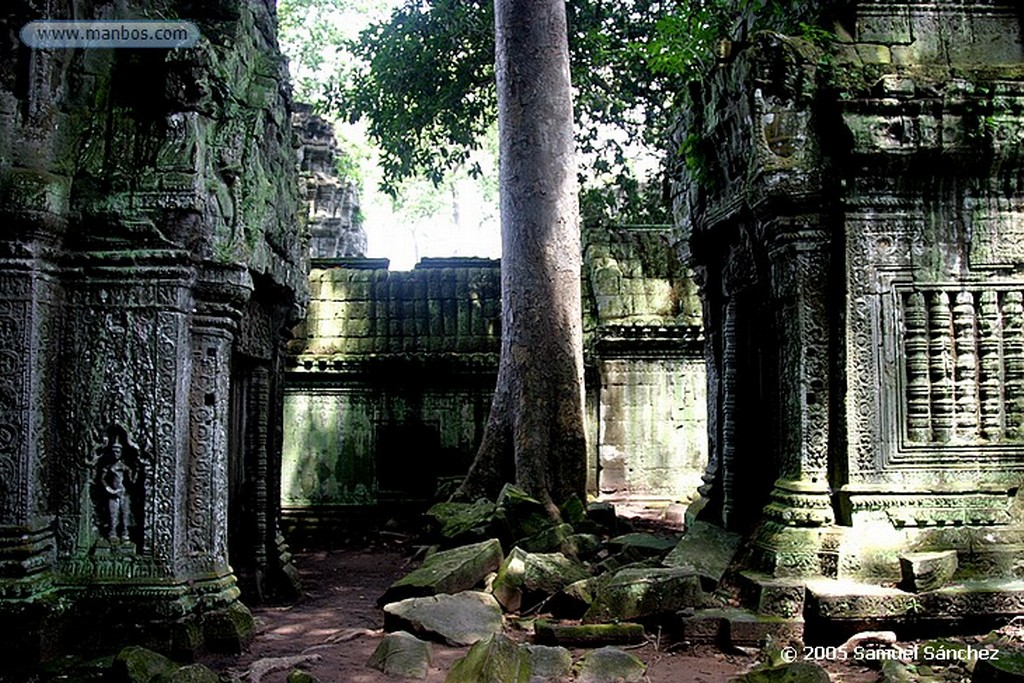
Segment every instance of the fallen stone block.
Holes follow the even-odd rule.
[[[569,584],[588,577],[590,573],[585,566],[558,553],[529,553],[515,547],[502,564],[492,586],[493,594],[507,611],[515,612],[524,607],[531,607],[556,593]]]
[[[731,679],[730,683],[830,683],[831,680],[828,673],[820,666],[811,662],[795,662],[772,667],[756,668],[741,676]]]
[[[220,679],[219,675],[209,668],[202,664],[194,663],[179,668],[168,676],[164,675],[159,676],[150,683],[220,683]]]
[[[597,596],[583,617],[584,623],[594,623],[632,620],[674,613],[684,609],[704,606],[705,597],[698,577],[687,569],[654,568],[650,569],[626,569],[618,571],[609,582],[600,588]]]
[[[634,655],[613,647],[606,647],[586,653],[578,664],[576,683],[638,683],[644,680],[644,675],[647,667],[643,661]]]
[[[404,631],[398,631],[385,635],[367,662],[367,666],[381,671],[388,675],[420,679],[426,678],[432,659],[432,655],[429,643],[423,641]]]
[[[958,558],[955,550],[948,551],[908,553],[899,557],[902,580],[901,588],[913,592],[923,592],[937,589],[952,582],[955,573],[958,567]]]
[[[574,534],[574,528],[569,524],[560,524],[544,530],[533,536],[518,541],[515,545],[525,551],[533,553],[561,552],[563,544]]]
[[[609,540],[609,545],[623,550],[632,549],[642,556],[663,556],[673,549],[681,539],[677,536],[668,537],[642,532],[633,532],[615,537]]]
[[[419,598],[411,598],[384,606],[385,618],[385,630],[390,632],[402,630],[434,640],[439,640],[452,645],[471,645],[488,636],[500,632],[503,625],[501,607],[491,594],[469,591],[451,595],[445,594]]]
[[[420,567],[393,583],[377,601],[379,606],[413,597],[420,597],[445,593],[452,594],[472,589],[481,584],[488,574],[498,569],[504,558],[500,543],[496,538],[478,543],[435,553],[427,558]]]
[[[526,494],[524,490],[507,483],[502,489],[496,501],[496,517],[506,528],[510,538],[516,540],[534,536],[551,527],[556,526],[556,523],[542,503]]]
[[[608,577],[593,577],[574,582],[564,587],[549,600],[546,607],[556,618],[576,619],[581,618],[593,602],[602,584],[612,578]]]
[[[531,677],[531,658],[529,652],[503,634],[495,634],[479,641],[461,658],[456,660],[445,679],[445,683],[527,683]]]
[[[611,624],[558,624],[538,619],[534,625],[535,642],[542,644],[550,644],[570,646],[591,647],[606,645],[627,645],[641,643],[646,638],[642,624],[628,622]]]
[[[558,680],[569,675],[572,669],[573,659],[571,654],[565,647],[529,644],[523,646],[529,655],[531,666],[531,681],[545,681]]]
[[[321,683],[319,679],[308,672],[298,669],[294,669],[287,675],[286,683]]]
[[[473,539],[487,536],[494,519],[496,507],[494,503],[483,499],[472,503],[454,502],[444,502],[435,504],[427,511],[426,515],[434,519],[440,528],[439,532],[445,541],[445,545],[452,545],[461,539]]]
[[[713,586],[707,586],[709,590],[720,582],[732,560],[740,548],[743,539],[740,535],[702,521],[693,521],[684,535],[664,559],[662,564],[667,567],[686,569],[707,579]]]
[[[851,653],[860,648],[885,648],[896,644],[897,640],[897,636],[895,632],[891,631],[863,631],[852,636],[839,646],[839,650],[846,653]]]
[[[147,683],[161,675],[170,676],[179,667],[176,663],[161,654],[140,646],[130,646],[121,650],[114,660],[112,668],[112,679],[121,683]]]

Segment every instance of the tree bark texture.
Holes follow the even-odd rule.
[[[581,302],[581,252],[571,86],[564,0],[495,0],[496,66],[499,117],[501,230],[502,234],[502,343],[496,391],[481,447],[461,491],[463,495],[491,494],[514,474],[517,484],[552,509],[573,495],[584,496],[586,479]]]

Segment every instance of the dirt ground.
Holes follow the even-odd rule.
[[[382,538],[367,546],[297,553],[295,561],[303,578],[303,596],[295,605],[254,609],[259,633],[249,652],[235,659],[210,659],[206,664],[242,683],[284,683],[292,668],[304,668],[324,683],[396,683],[394,679],[365,665],[382,636],[383,614],[374,604],[389,584],[412,568],[406,545]],[[631,650],[648,664],[647,678],[650,683],[723,683],[751,668],[757,661],[752,654],[724,653],[711,645],[671,650],[652,641]],[[442,683],[453,661],[463,655],[467,649],[438,645],[433,645],[434,659],[427,683]],[[879,680],[878,671],[852,665],[830,668],[834,683],[866,683]],[[511,637],[525,639],[525,634],[510,630]],[[573,651],[577,658],[583,651]]]

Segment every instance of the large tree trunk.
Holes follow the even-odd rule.
[[[482,444],[460,493],[464,496],[491,494],[514,474],[516,483],[551,509],[573,495],[585,495],[585,436],[583,410],[583,366],[580,276],[581,252],[571,90],[564,0],[495,0],[496,62],[499,119],[502,244],[502,344],[496,391]]]

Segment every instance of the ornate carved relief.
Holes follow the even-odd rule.
[[[95,526],[100,535],[112,544],[129,544],[135,549],[140,543],[139,533],[146,523],[143,510],[145,474],[144,463],[138,448],[132,445],[124,428],[112,423],[106,430],[106,440],[88,462],[94,473],[91,491]]]
[[[903,402],[902,443],[908,447],[1023,445],[1020,439],[1024,420],[1020,399],[1024,377],[1024,309],[1021,289],[1012,285],[970,286],[952,284],[930,288],[913,288],[909,285],[896,285],[895,292],[899,307],[899,355],[903,372],[899,381]]]

